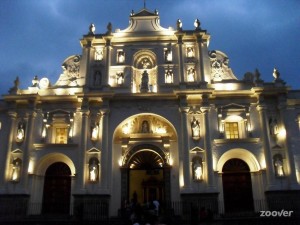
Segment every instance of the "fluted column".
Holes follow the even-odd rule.
[[[105,189],[109,189],[111,186],[111,181],[112,167],[111,162],[112,164],[112,154],[111,150],[108,149],[108,139],[109,131],[108,127],[109,113],[110,112],[108,108],[105,108],[100,110],[102,115],[102,138],[101,157],[101,176],[102,188]]]
[[[275,181],[274,178],[275,174],[273,164],[272,156],[271,152],[271,148],[268,135],[269,133],[268,118],[266,114],[267,109],[266,105],[262,104],[261,104],[257,106],[257,110],[259,111],[260,121],[262,129],[261,131],[262,133],[262,137],[264,153],[265,157],[266,167],[267,187],[267,191],[268,190],[272,189],[275,185]]]
[[[184,69],[183,51],[183,43],[182,38],[183,34],[179,34],[177,35],[178,41],[178,49],[179,65],[179,83],[183,83],[185,82]]]
[[[181,157],[179,158],[183,159],[183,162],[180,162],[180,166],[182,166],[183,171],[183,175],[184,189],[189,189],[190,187],[190,161],[189,156],[188,141],[189,137],[188,130],[189,128],[187,119],[187,115],[190,109],[189,107],[180,107],[181,117],[182,136],[181,137],[182,142],[181,145],[181,149],[180,154],[181,152]]]
[[[280,103],[279,105],[280,115],[282,123],[282,128],[286,130],[285,144],[286,148],[286,152],[287,166],[289,174],[290,184],[291,186],[296,188],[299,189],[299,185],[298,185],[296,173],[295,162],[293,153],[293,149],[291,141],[291,137],[294,135],[289,135],[289,129],[286,129],[287,124],[288,125],[290,118],[288,118],[285,116],[283,115],[289,115],[287,112],[286,104],[284,103]]]
[[[34,125],[35,119],[37,115],[38,114],[34,111],[33,110],[30,114],[29,113],[25,119],[26,120],[27,120],[26,134],[25,138],[23,154],[22,173],[20,182],[22,190],[26,192],[27,194],[28,190],[28,170],[30,158],[30,152],[31,152],[33,148],[32,144]]]
[[[200,34],[197,39],[198,50],[199,56],[199,62],[198,71],[197,71],[200,75],[200,81],[204,82],[205,81],[204,72],[204,65],[203,60],[204,60],[203,58],[202,37]]]
[[[79,168],[77,172],[78,174],[78,182],[79,188],[82,192],[85,188],[86,178],[86,164],[87,164],[86,160],[87,140],[89,132],[88,131],[88,127],[89,113],[90,113],[88,109],[82,109],[81,111],[82,117],[81,136],[80,146],[79,155],[78,165],[80,169]],[[81,169],[80,167],[81,165]]]
[[[11,151],[15,135],[15,130],[17,125],[16,123],[17,113],[12,111],[9,111],[8,113],[9,117],[9,121],[8,126],[9,127],[8,132],[8,141],[3,143],[2,142],[3,158],[5,163],[0,163],[0,175],[1,173],[0,182],[0,194],[2,191],[1,189],[4,188],[4,185],[6,181],[10,179],[10,177],[7,177],[11,174],[6,171],[9,169],[10,157],[10,151]],[[4,129],[4,127],[1,128]]]
[[[217,188],[216,187],[214,181],[213,159],[211,142],[210,131],[209,113],[210,107],[208,106],[204,106],[206,107],[201,107],[201,112],[202,110],[204,118],[205,136],[204,140],[205,156],[206,167],[207,181],[207,187],[209,190]]]
[[[104,86],[110,85],[109,84],[109,72],[111,64],[111,38],[113,38],[109,36],[108,38],[107,36],[106,43],[106,71],[105,75],[103,79],[103,82]]]

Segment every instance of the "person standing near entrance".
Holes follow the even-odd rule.
[[[155,206],[154,211],[156,216],[157,215],[158,217],[159,213],[159,205],[160,207],[159,201],[155,199],[154,201],[153,199],[153,205]]]

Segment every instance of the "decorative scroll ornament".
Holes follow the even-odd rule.
[[[229,66],[229,58],[222,52],[213,50],[209,52],[210,59],[211,63],[211,79],[214,81],[220,81],[228,79],[233,79],[237,80]]]

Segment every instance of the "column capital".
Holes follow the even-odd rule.
[[[104,109],[100,109],[101,115],[101,116],[105,116],[105,115],[109,114],[110,110],[109,108],[102,108]]]
[[[8,111],[8,114],[10,118],[15,119],[17,118],[17,113],[14,111]]]
[[[268,108],[266,104],[258,104],[260,105],[256,105],[258,106],[256,107],[258,111],[264,111],[268,109],[266,108]]]
[[[189,110],[190,112],[190,107],[186,106],[181,106],[180,108],[179,106],[179,111],[184,114],[188,114]]]

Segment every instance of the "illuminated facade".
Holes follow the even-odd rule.
[[[187,201],[205,201],[216,211],[220,213],[243,209],[247,211],[258,211],[264,209],[265,205],[257,202],[298,196],[300,188],[300,153],[297,147],[300,143],[300,91],[291,91],[275,68],[273,82],[263,82],[258,71],[246,73],[242,81],[236,78],[229,65],[229,59],[222,51],[208,50],[210,35],[201,28],[199,20],[194,21],[195,30],[184,30],[181,21],[177,20],[177,27],[165,29],[159,25],[159,13],[143,9],[137,13],[131,12],[129,28],[112,31],[112,25],[108,24],[106,33],[97,34],[93,23],[81,40],[82,54],[68,57],[62,64],[62,73],[55,84],[51,85],[47,78],[34,78],[31,86],[24,90],[19,89],[19,79],[0,102],[0,197],[7,200],[9,196],[18,197],[30,205],[38,204],[42,207],[29,208],[28,213],[35,214],[56,212],[73,213],[75,203],[96,200],[109,202],[110,216],[115,216],[124,202],[134,198],[142,203],[156,198],[162,202]],[[62,205],[65,209],[59,209],[58,205]]]

